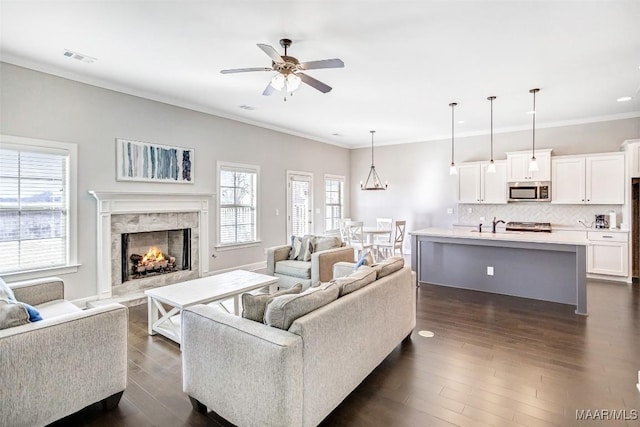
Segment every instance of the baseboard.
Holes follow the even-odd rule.
[[[615,283],[629,283],[627,276],[623,277],[611,276],[595,274],[587,274],[587,279],[610,282]]]

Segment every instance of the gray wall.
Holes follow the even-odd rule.
[[[458,222],[458,215],[456,195],[456,177],[449,175],[449,165],[451,161],[451,140],[442,140],[390,146],[375,147],[375,167],[381,179],[389,181],[389,189],[385,191],[359,191],[359,181],[365,179],[371,163],[370,148],[351,150],[351,217],[360,219],[368,223],[374,223],[376,217],[390,217],[407,220],[407,230],[414,230],[426,227],[447,227]],[[624,140],[640,138],[640,118],[626,119],[560,127],[536,129],[536,148],[553,148],[552,155],[563,155],[619,151]],[[489,160],[490,152],[489,135],[455,138],[455,163]],[[531,130],[505,133],[494,133],[494,159],[505,159],[507,151],[531,150]],[[501,217],[509,217],[509,210],[513,205],[502,207]],[[566,223],[576,223],[567,217]],[[448,208],[452,208],[452,214],[447,213]]]
[[[348,189],[350,150],[273,131],[76,82],[0,62],[0,134],[78,143],[79,168],[78,175],[79,261],[82,265],[76,274],[65,275],[67,297],[73,299],[96,295],[96,202],[86,191],[91,190],[133,192],[216,192],[216,160],[261,165],[260,224],[262,245],[258,247],[216,252],[213,247],[216,241],[215,215],[211,215],[210,234],[210,253],[217,256],[210,260],[210,271],[265,261],[264,248],[286,242],[286,204],[285,175],[287,169],[314,173],[314,207],[323,210],[324,202],[323,176],[327,173],[346,176]],[[115,137],[195,148],[195,185],[117,182],[115,178]],[[323,214],[314,215],[315,231],[320,234],[324,228]],[[278,208],[281,215],[274,215]]]

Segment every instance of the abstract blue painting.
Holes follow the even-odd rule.
[[[194,149],[161,145],[138,141],[116,138],[117,150],[117,181],[132,181],[174,183],[194,183]]]

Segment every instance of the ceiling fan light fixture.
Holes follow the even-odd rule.
[[[300,87],[301,82],[301,78],[293,73],[290,73],[286,78],[287,93],[288,92],[292,92],[296,90]]]
[[[277,73],[271,80],[271,86],[275,89],[279,91],[283,89],[285,85],[285,78],[281,73]]]

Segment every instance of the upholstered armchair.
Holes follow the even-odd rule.
[[[280,288],[288,288],[298,283],[303,284],[303,291],[319,281],[324,282],[330,281],[333,277],[333,265],[340,261],[354,261],[354,249],[349,246],[345,246],[341,239],[336,237],[316,237],[315,251],[311,252],[310,260],[289,259],[292,247],[291,245],[278,246],[267,249],[267,274],[275,276],[280,279],[278,284]]]
[[[48,278],[9,284],[17,301],[29,304],[38,310],[43,320],[11,327],[0,330],[0,426],[42,426],[74,413],[92,404],[101,401],[104,409],[111,409],[118,405],[127,381],[127,357],[128,311],[123,305],[112,303],[100,307],[83,310],[64,299],[64,285],[62,279]]]

